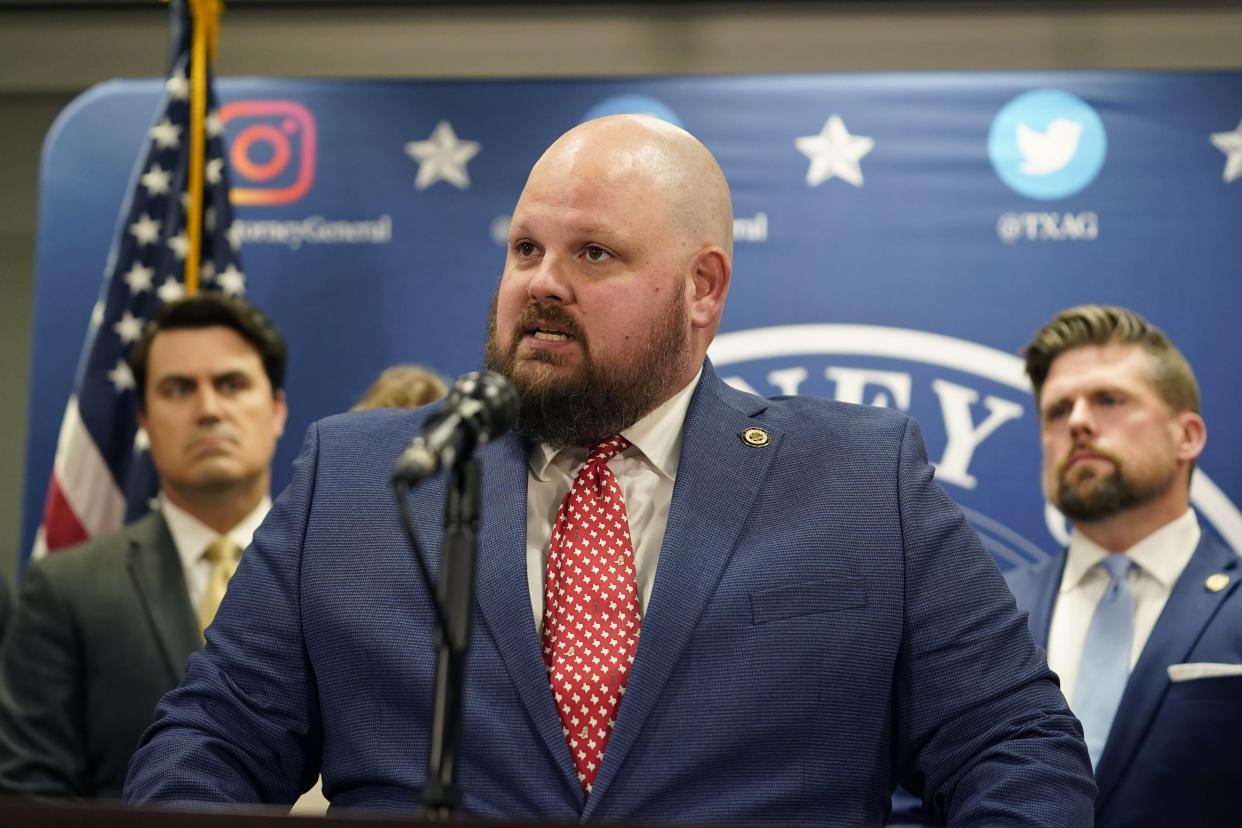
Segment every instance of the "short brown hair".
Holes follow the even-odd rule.
[[[1179,350],[1161,330],[1133,311],[1117,306],[1081,305],[1061,311],[1021,350],[1026,362],[1026,372],[1032,383],[1037,402],[1052,364],[1057,357],[1068,351],[1089,345],[1132,344],[1140,346],[1148,355],[1148,377],[1168,406],[1176,412],[1189,410],[1200,414],[1200,391],[1191,367]]]
[[[234,330],[257,352],[274,394],[284,388],[287,355],[285,341],[279,329],[265,313],[240,298],[215,292],[203,292],[189,295],[162,305],[130,350],[127,359],[135,380],[140,411],[145,412],[147,366],[152,342],[160,332],[181,329],[196,329],[219,326]]]
[[[383,371],[363,396],[350,410],[354,411],[388,407],[415,408],[439,399],[447,393],[446,383],[438,375],[420,366],[403,364],[391,366]]]

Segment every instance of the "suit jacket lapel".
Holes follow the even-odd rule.
[[[1238,555],[1213,540],[1204,529],[1202,540],[1175,585],[1130,677],[1096,772],[1098,786],[1097,813],[1105,805],[1109,796],[1133,759],[1169,686],[1168,665],[1186,661],[1204,630],[1225,599],[1238,585]],[[1227,587],[1214,593],[1205,586],[1206,578],[1217,573],[1227,573],[1231,579]]]
[[[757,449],[742,443],[741,432],[755,424],[752,417],[767,407],[764,400],[732,390],[717,378],[708,362],[687,413],[676,481],[652,593],[643,623],[634,666],[583,819],[591,817],[634,743],[691,636],[729,560],[737,538],[779,446],[780,434],[772,433],[772,444]]]
[[[202,642],[196,619],[189,600],[183,568],[172,537],[162,516],[157,511],[125,528],[128,544],[127,565],[137,593],[137,602],[145,614],[166,661],[174,683],[179,683],[184,675],[186,660],[190,654],[201,649]]]
[[[1010,585],[1021,608],[1025,608],[1029,613],[1028,623],[1033,637],[1038,646],[1047,649],[1049,632],[1053,609],[1058,594],[1067,556],[1062,555],[1039,564],[1028,570],[1015,573],[1011,576]]]
[[[482,451],[482,512],[479,532],[475,592],[481,618],[491,635],[513,683],[540,735],[562,771],[565,783],[581,801],[582,793],[552,696],[534,621],[527,576],[526,545],[526,512],[529,450],[523,439],[510,435]]]

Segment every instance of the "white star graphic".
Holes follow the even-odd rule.
[[[165,194],[170,190],[171,177],[170,173],[164,170],[157,164],[153,164],[151,168],[141,176],[140,180],[149,197]]]
[[[160,223],[144,213],[136,223],[130,225],[130,230],[138,244],[142,245],[155,244],[159,239],[160,227]]]
[[[175,256],[178,260],[184,260],[188,252],[189,246],[189,240],[186,232],[183,230],[175,236],[169,238],[168,242],[168,246],[173,252]]]
[[[1227,155],[1223,176],[1224,183],[1230,183],[1242,176],[1242,120],[1233,132],[1215,133],[1211,135],[1211,141],[1216,148]]]
[[[224,293],[230,295],[240,295],[244,293],[245,287],[245,277],[243,272],[237,269],[235,265],[231,263],[217,278],[217,282]]]
[[[436,126],[427,140],[410,142],[405,145],[405,152],[419,164],[419,170],[414,183],[416,190],[422,190],[441,180],[445,181],[460,189],[466,189],[470,183],[465,164],[478,153],[481,145],[475,141],[464,141],[458,139],[450,123],[442,120]]]
[[[118,360],[116,366],[106,374],[113,385],[116,392],[119,393],[128,389],[134,389],[136,386],[134,377],[127,363],[123,360]]]
[[[207,114],[205,121],[205,129],[206,135],[210,138],[218,137],[223,131],[222,121],[219,116],[218,110],[213,110]]]
[[[187,77],[183,68],[180,68],[175,74],[169,77],[165,84],[165,88],[174,100],[188,100],[190,92],[190,86]]]
[[[135,434],[134,443],[134,447],[135,451],[148,451],[150,446],[149,437],[148,433],[144,429],[140,427]]]
[[[179,147],[181,127],[172,123],[166,116],[161,122],[149,130],[149,134],[161,149],[172,149]]]
[[[101,300],[96,302],[92,310],[90,321],[91,328],[97,328],[103,323],[105,312],[105,303]]]
[[[204,262],[200,265],[200,282],[204,283],[213,281],[215,277],[215,266],[213,261],[209,260]]]
[[[225,234],[231,249],[236,251],[240,249],[242,242],[242,227],[235,219],[230,225]]]
[[[205,179],[208,184],[216,185],[222,180],[222,174],[224,162],[222,158],[213,158],[205,165]]]
[[[204,210],[203,217],[204,227],[207,232],[210,233],[214,232],[215,226],[215,220],[216,212],[214,207],[208,207]]]
[[[850,135],[840,115],[832,114],[819,134],[795,138],[796,148],[811,160],[806,177],[807,186],[814,187],[834,177],[838,177],[858,188],[863,185],[863,175],[858,161],[874,148],[875,142],[871,137]]]
[[[170,275],[159,288],[156,292],[161,301],[166,302],[174,301],[182,297],[185,291],[183,285]]]
[[[145,267],[139,262],[135,261],[129,272],[126,273],[123,278],[133,295],[151,289],[154,272],[153,268]]]
[[[122,318],[113,326],[115,331],[123,343],[128,344],[137,340],[141,334],[143,325],[142,320],[135,316],[127,309],[123,314]]]

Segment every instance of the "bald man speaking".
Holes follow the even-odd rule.
[[[899,781],[951,825],[1089,825],[1095,788],[1080,731],[994,564],[960,512],[934,482],[917,424],[900,413],[802,397],[768,400],[735,390],[719,380],[705,354],[718,327],[732,273],[732,214],[728,184],[710,152],[688,133],[650,117],[614,116],[581,124],[554,142],[533,168],[513,215],[505,264],[489,317],[485,364],[511,379],[521,399],[516,430],[479,450],[483,481],[472,648],[468,657],[458,777],[467,813],[509,819],[802,824],[879,824],[887,817],[892,789]],[[415,812],[427,767],[435,676],[434,615],[391,502],[389,470],[427,412],[386,411],[336,416],[311,427],[290,484],[255,537],[208,638],[180,687],[164,698],[131,766],[125,794],[133,801],[174,803],[291,802],[320,774],[332,807]],[[407,501],[428,557],[438,559],[447,474],[416,486]]]

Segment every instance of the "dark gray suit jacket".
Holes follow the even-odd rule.
[[[25,573],[0,660],[0,795],[120,797],[128,761],[161,696],[181,680],[188,655],[202,647],[175,544],[162,516],[155,512],[107,536],[31,563]]]

